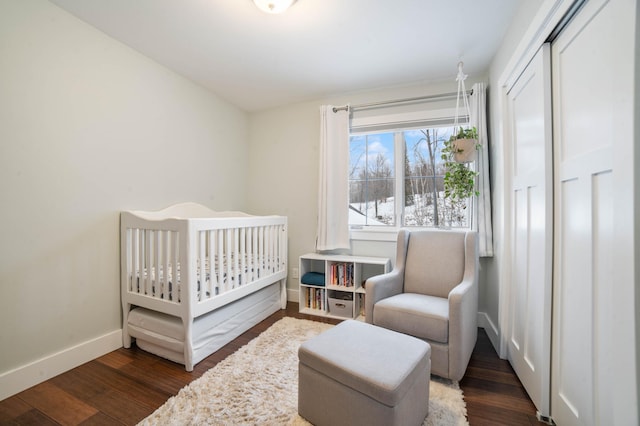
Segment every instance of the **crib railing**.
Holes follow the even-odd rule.
[[[286,217],[259,217],[204,219],[173,219],[149,221],[123,215],[121,245],[123,290],[132,298],[130,303],[156,309],[163,303],[179,305],[188,299],[197,303],[209,301],[238,289],[268,278],[274,274],[280,274],[286,278],[287,258],[287,238]]]
[[[286,264],[284,245],[286,241],[279,237],[284,234],[283,225],[267,225],[263,226],[253,226],[197,231],[197,257],[196,266],[199,285],[196,300],[201,301],[222,294],[241,286],[282,270]]]

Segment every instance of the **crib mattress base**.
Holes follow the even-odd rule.
[[[193,352],[192,359],[194,365],[272,314],[281,309],[281,303],[280,282],[273,284],[201,316],[195,319],[192,326],[192,343]],[[184,347],[185,333],[181,318],[143,308],[138,307],[131,310],[128,316],[128,326],[129,334],[136,339],[137,346],[145,351],[181,364],[185,364]]]

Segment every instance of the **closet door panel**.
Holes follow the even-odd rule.
[[[552,416],[556,424],[567,425],[611,424],[614,391],[611,370],[614,362],[610,354],[614,346],[612,336],[614,310],[612,288],[614,243],[613,238],[614,185],[613,179],[614,89],[616,75],[613,42],[615,24],[610,1],[593,0],[588,2],[554,42],[552,48],[554,147],[555,244],[554,269],[554,307],[552,367]]]
[[[594,316],[599,320],[595,324],[593,337],[595,349],[594,354],[594,364],[599,366],[594,376],[594,400],[597,401],[594,406],[596,419],[614,419],[613,400],[611,394],[613,383],[613,366],[615,362],[612,349],[615,342],[611,332],[614,328],[613,315],[615,311],[612,277],[614,276],[613,255],[615,247],[614,240],[613,217],[613,197],[614,189],[612,171],[608,171],[592,175],[593,213],[593,256],[594,262],[592,268],[594,289],[593,294],[595,302],[594,307],[597,311]]]
[[[554,336],[557,345],[554,349],[559,356],[554,361],[555,396],[560,404],[554,402],[553,419],[559,424],[565,424],[558,417],[560,406],[566,412],[562,418],[591,418],[589,411],[589,400],[581,395],[589,396],[592,391],[592,350],[589,337],[592,329],[591,314],[593,307],[593,299],[590,290],[590,254],[588,249],[591,238],[588,231],[591,210],[588,204],[589,198],[580,179],[566,179],[557,190],[561,204],[556,206],[559,218],[556,223],[562,245],[556,248],[558,264],[554,304],[562,307],[554,318],[556,329]]]
[[[512,143],[512,169],[511,206],[512,242],[510,303],[507,357],[540,413],[545,416],[550,415],[550,345],[551,321],[552,185],[551,174],[552,166],[551,151],[550,48],[544,45],[507,93]]]
[[[579,157],[584,154],[602,148],[603,142],[611,143],[610,130],[613,126],[613,111],[611,107],[613,99],[612,80],[613,49],[598,47],[612,45],[612,31],[608,7],[600,1],[602,9],[595,14],[592,21],[585,23],[584,31],[575,33],[560,45],[556,42],[553,47],[556,51],[554,59],[561,59],[561,66],[557,67],[554,78],[563,83],[559,85],[554,85],[555,92],[554,102],[560,102],[560,109],[556,117],[562,125],[563,141],[560,147],[560,161],[567,161]]]

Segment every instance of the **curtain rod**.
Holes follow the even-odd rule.
[[[455,92],[441,94],[400,99],[396,100],[378,102],[355,105],[351,106],[347,105],[338,107],[333,107],[333,113],[343,110],[345,111],[349,111],[369,109],[397,104],[416,102],[421,101],[433,101],[450,99],[458,97],[456,92]],[[473,89],[466,92],[469,96],[473,94]]]

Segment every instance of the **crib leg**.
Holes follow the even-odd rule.
[[[287,303],[287,296],[286,279],[282,279],[280,283],[281,287],[281,309],[286,309]]]
[[[184,362],[186,371],[189,372],[193,371],[194,367],[193,358],[193,352],[192,329],[192,319],[188,317],[186,318],[182,318],[185,335],[184,338]]]
[[[130,348],[131,346],[132,339],[128,331],[128,314],[131,308],[131,304],[123,303],[123,315],[122,332],[123,344],[124,348]]]

